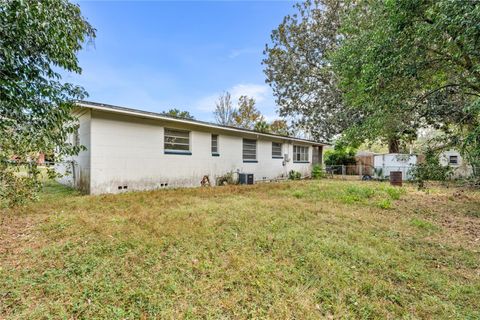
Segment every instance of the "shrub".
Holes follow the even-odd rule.
[[[300,172],[293,170],[291,170],[288,175],[289,179],[292,180],[300,180],[302,176]]]
[[[216,178],[216,185],[218,186],[225,185],[229,185],[238,184],[238,183],[237,179],[234,178],[234,174],[233,172],[229,172],[224,175],[220,176]]]
[[[425,181],[430,180],[441,181],[445,181],[452,177],[452,168],[448,166],[443,166],[440,164],[438,154],[431,150],[427,150],[425,154],[425,162],[418,164],[409,171],[409,172],[412,177],[413,181],[417,183],[420,189],[425,189]]]
[[[312,169],[311,176],[314,179],[320,179],[325,177],[325,173],[320,165],[316,164],[318,165],[314,165]]]
[[[355,157],[356,149],[340,146],[334,146],[336,147],[332,150],[327,150],[325,153],[325,164],[328,165],[349,165],[356,164],[356,160]]]

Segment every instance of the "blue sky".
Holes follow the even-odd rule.
[[[83,14],[98,31],[94,46],[88,46],[78,54],[83,75],[68,75],[63,79],[82,85],[90,94],[88,100],[159,112],[174,107],[189,111],[199,120],[211,120],[216,98],[222,91],[229,90],[235,99],[244,94],[255,97],[258,107],[270,120],[276,117],[274,100],[270,87],[266,84],[261,64],[264,46],[270,39],[270,33],[282,20],[285,15],[293,12],[293,1],[196,1],[192,2],[156,1],[79,1]]]

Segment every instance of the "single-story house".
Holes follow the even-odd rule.
[[[208,176],[211,184],[215,184],[216,178],[229,174],[253,174],[253,180],[260,181],[287,177],[290,170],[298,171],[304,176],[309,175],[313,164],[322,164],[323,143],[298,138],[258,132],[199,121],[170,117],[163,114],[92,102],[81,101],[77,103],[75,114],[79,120],[78,135],[72,137],[72,141],[87,148],[68,161],[58,165],[59,171],[65,173],[60,182],[73,186],[89,194],[116,193],[134,190],[144,190],[173,187],[189,187],[200,186],[203,177]]]

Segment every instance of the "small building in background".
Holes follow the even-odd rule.
[[[452,149],[442,152],[439,157],[440,164],[444,166],[448,166],[452,167],[453,171],[453,178],[457,178],[468,177],[472,175],[473,171],[472,166],[468,164],[468,162],[464,160],[459,151]]]
[[[374,158],[374,173],[375,177],[382,178],[387,178],[390,176],[390,172],[394,171],[398,171],[402,172],[402,179],[407,180],[411,179],[410,170],[416,165],[418,160],[418,156],[414,154],[387,153],[385,154],[375,154],[373,158]]]

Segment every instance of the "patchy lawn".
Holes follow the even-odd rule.
[[[412,186],[397,190],[384,183],[322,180],[197,189],[167,190],[117,195],[82,196],[57,185],[47,186],[40,202],[0,215],[0,318],[219,318],[472,318],[480,318],[480,193],[442,188],[431,189],[428,193],[416,191]]]

